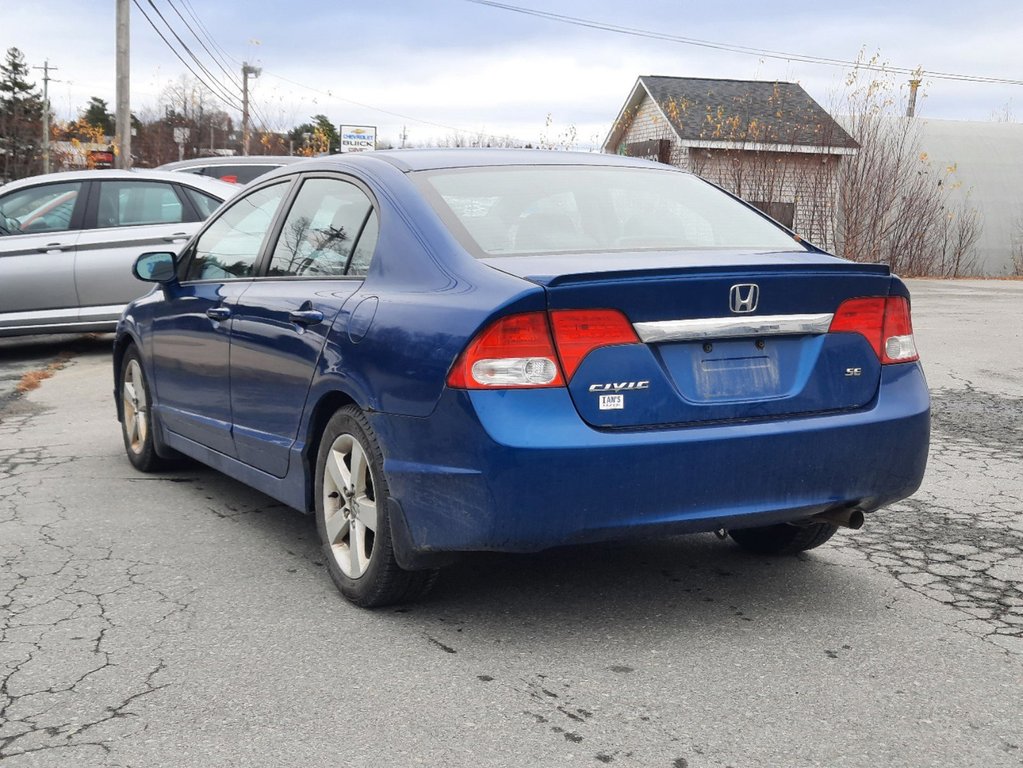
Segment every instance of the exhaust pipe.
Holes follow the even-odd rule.
[[[861,528],[864,523],[864,515],[862,511],[858,509],[853,508],[851,509],[838,509],[830,510],[814,515],[811,519],[816,521],[827,522],[837,526],[856,530]]]

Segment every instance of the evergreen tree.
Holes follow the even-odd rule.
[[[340,148],[340,137],[336,128],[329,118],[322,114],[318,114],[312,118],[316,127],[327,137],[329,144],[329,152],[337,152]]]
[[[0,67],[0,180],[11,180],[41,172],[41,159],[40,154],[43,102],[33,83],[29,81],[29,69],[20,50],[14,47],[7,50],[4,60]]]
[[[87,123],[101,129],[106,136],[113,136],[115,133],[115,121],[114,116],[110,113],[106,101],[97,97],[91,97],[89,104],[82,114],[82,119]]]
[[[311,118],[313,122],[304,123],[296,127],[288,134],[300,155],[311,151],[313,154],[338,152],[340,145],[340,137],[335,126],[328,117],[322,114],[317,114]]]

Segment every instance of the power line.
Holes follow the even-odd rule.
[[[149,0],[149,5],[188,55],[206,75],[210,82],[200,79],[200,81],[216,95],[223,99],[231,106],[238,108],[237,102],[232,100],[237,98],[227,88],[220,83],[208,68],[204,65],[163,15],[153,0]],[[209,85],[211,81],[214,85],[215,89]]]
[[[168,5],[175,13],[195,39],[206,52],[217,66],[227,77],[235,87],[240,88],[241,84],[236,80],[234,74],[228,69],[224,65],[218,58],[202,40],[188,21],[174,4],[173,0],[167,0]]]
[[[717,50],[768,58],[845,68],[853,67],[872,71],[914,75],[920,75],[919,71],[915,69],[801,54],[789,53],[686,37],[595,21],[588,19],[532,9],[489,0],[465,0],[470,3],[562,23],[636,37],[659,40]],[[1023,80],[945,72],[938,72],[927,70],[926,74],[929,78],[955,81],[1009,85],[1023,85]]]
[[[426,120],[405,114],[392,111],[336,95],[330,91],[325,91],[268,71],[264,69],[263,74],[293,85],[300,87],[312,92],[317,93],[376,112],[411,121],[421,124],[435,127],[461,134],[475,135],[480,133],[480,131],[466,129]],[[522,141],[516,137],[505,135],[493,137],[517,141]]]
[[[152,20],[141,5],[140,0],[132,0],[132,2],[149,24],[170,50],[193,76],[200,83],[215,96],[218,96],[217,91],[198,74],[180,54]],[[226,98],[228,105],[236,109],[240,109],[237,104]]]
[[[181,0],[186,11],[189,15],[196,23],[208,41],[219,51],[225,56],[235,62],[235,65],[242,66],[243,62],[233,56],[215,41],[210,34],[207,28],[198,17],[189,0]]]
[[[209,49],[202,41],[196,33],[194,28],[184,18],[175,6],[173,0],[167,0],[168,3],[190,31],[195,37],[221,70],[227,74],[236,88],[242,91],[242,84],[230,72],[231,65],[224,59],[225,55],[241,67],[244,63],[237,59],[216,42],[205,25],[201,20],[189,0],[180,0],[186,12],[201,31],[208,42],[223,55],[218,55]],[[249,103],[249,109],[259,120],[264,126],[269,127],[270,122],[250,94]]]
[[[237,59],[216,42],[198,15],[190,0],[179,0],[184,11],[194,23],[195,27],[186,19],[175,5],[174,0],[167,0],[168,4],[203,49],[211,58],[221,71],[229,72],[224,56],[241,65],[241,61]],[[330,91],[325,91],[268,71],[263,70],[263,74],[312,92],[317,93],[376,112],[454,132],[458,134],[477,135],[480,131],[466,129],[435,122],[380,108],[372,105],[338,96]],[[132,0],[149,23],[186,68],[210,91],[216,93],[212,87],[186,62],[140,6],[139,0]],[[156,7],[153,0],[148,0],[153,9],[188,54],[205,73],[219,85],[212,73],[202,64]],[[264,125],[269,126],[269,121],[251,98],[249,108]],[[218,57],[198,36],[197,27],[211,46],[223,55]],[[229,102],[230,106],[240,111],[241,107],[235,102]],[[518,141],[516,137],[506,136],[494,137]],[[233,76],[229,74],[232,84],[239,87]]]

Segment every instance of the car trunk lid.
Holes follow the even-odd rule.
[[[868,340],[858,333],[828,333],[832,317],[845,300],[861,297],[887,296],[892,282],[887,266],[858,264],[817,253],[724,253],[711,251],[686,254],[681,265],[678,253],[611,254],[501,258],[487,260],[491,266],[544,285],[559,348],[559,316],[571,320],[579,310],[605,309],[621,312],[636,331],[635,341],[594,347],[568,374],[568,390],[581,417],[591,426],[605,428],[642,428],[816,414],[865,407],[876,395],[882,365]]]

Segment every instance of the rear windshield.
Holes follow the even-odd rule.
[[[203,175],[234,183],[245,184],[264,174],[276,169],[280,165],[268,165],[246,164],[244,165],[216,165],[204,167],[202,171]]]
[[[416,173],[418,182],[442,218],[466,246],[478,256],[553,253],[696,249],[716,248],[788,251],[804,248],[792,235],[721,191],[691,174],[653,168],[564,166],[539,166],[454,169]]]

